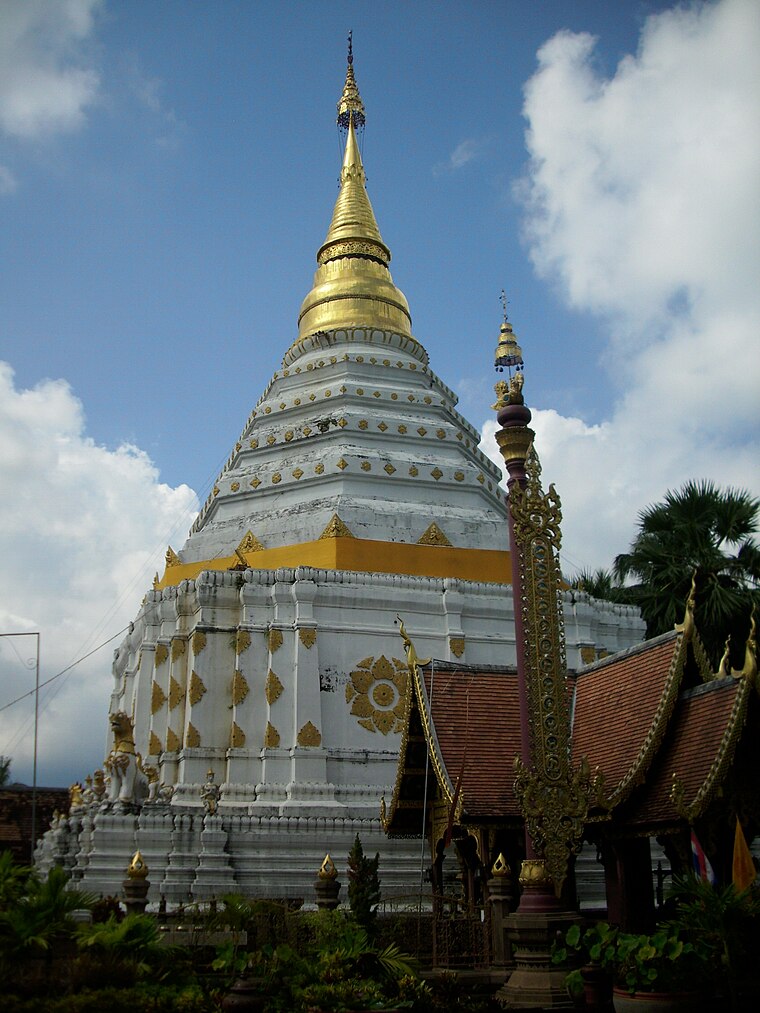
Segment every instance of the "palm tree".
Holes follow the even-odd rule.
[[[623,604],[631,604],[631,589],[623,585],[611,570],[599,568],[595,570],[583,569],[566,579],[569,586],[585,593],[596,599]]]
[[[677,491],[668,491],[663,502],[651,505],[639,514],[640,529],[628,552],[616,557],[613,570],[618,581],[634,581],[629,587],[632,602],[638,605],[647,624],[647,636],[654,636],[670,629],[682,619],[693,577],[695,581],[697,628],[710,658],[716,665],[722,654],[727,637],[731,636],[736,661],[742,657],[752,606],[760,602],[760,550],[753,536],[758,527],[760,500],[743,490],[718,488],[712,481],[690,481]]]

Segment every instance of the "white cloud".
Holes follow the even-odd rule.
[[[594,38],[561,31],[539,50],[539,68],[524,90],[530,165],[520,190],[526,201],[526,237],[537,272],[556,283],[569,305],[602,317],[611,334],[605,361],[617,397],[611,416],[596,427],[549,410],[534,413],[545,480],[555,482],[563,499],[567,553],[582,565],[604,565],[626,548],[634,532],[637,511],[687,479],[707,477],[760,491],[757,463],[760,306],[757,280],[760,275],[760,131],[756,128],[760,96],[760,8],[754,0],[725,0],[717,4],[682,6],[647,19],[636,55],[623,58],[612,79],[601,78],[594,63]],[[527,363],[525,396],[536,404]]]
[[[97,100],[100,76],[91,66],[87,44],[94,27],[95,16],[103,0],[4,0],[0,12],[0,128],[9,135],[26,139],[77,129],[84,123],[85,110]]]
[[[195,494],[185,485],[173,488],[159,482],[157,471],[147,455],[134,446],[123,445],[112,451],[96,444],[86,434],[82,406],[64,381],[47,379],[31,390],[16,390],[10,366],[0,362],[0,507],[0,558],[3,562],[3,580],[0,586],[0,633],[41,630],[42,680],[50,677],[127,625],[134,615],[170,540],[181,541],[198,506]],[[50,687],[58,693],[40,713],[39,783],[63,783],[82,776],[102,762],[106,738],[106,718],[111,687],[111,657],[120,637]],[[0,712],[0,753],[13,756],[12,778],[31,780],[33,699]],[[34,673],[21,665],[35,652],[32,638],[0,639],[0,707],[34,686]]]

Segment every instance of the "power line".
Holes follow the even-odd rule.
[[[86,654],[81,657],[53,676],[41,683],[39,687],[41,689],[53,682],[65,674],[129,629],[129,624]],[[34,694],[35,690],[30,691],[0,707],[0,712],[5,710]]]

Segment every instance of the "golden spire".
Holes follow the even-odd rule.
[[[299,337],[293,349],[315,332],[358,327],[392,331],[411,338],[411,319],[406,298],[393,283],[388,267],[391,257],[390,251],[383,241],[366,188],[366,178],[355,131],[362,128],[365,120],[364,107],[354,75],[351,35],[349,35],[348,64],[345,83],[338,105],[338,125],[347,134],[340,180],[340,189],[326,237],[317,254],[318,269],[315,275],[313,288],[304,300],[299,317]]]

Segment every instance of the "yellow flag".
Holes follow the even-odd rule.
[[[756,871],[753,859],[745,839],[740,822],[737,816],[733,858],[732,879],[737,891],[741,892],[754,883],[756,876]]]

